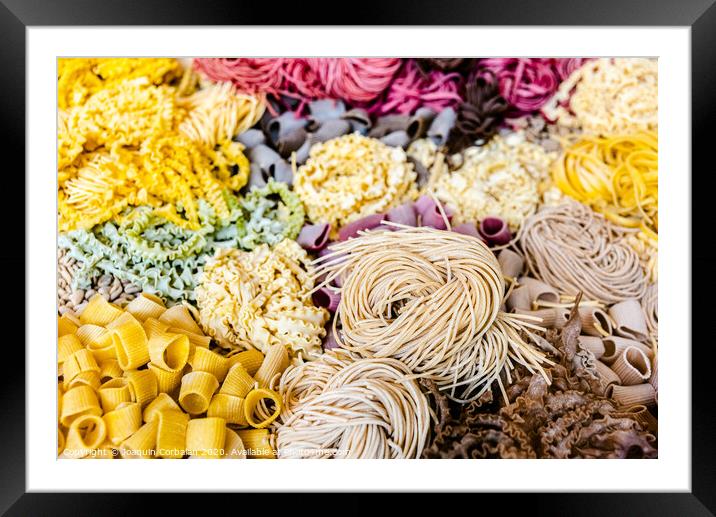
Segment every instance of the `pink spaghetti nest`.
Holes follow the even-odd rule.
[[[388,87],[402,63],[400,58],[199,58],[194,60],[195,67],[210,79],[217,81],[231,81],[240,91],[248,93],[266,93],[277,97],[283,95],[307,101],[319,98],[339,98],[351,103],[361,103],[373,101]]]
[[[439,112],[448,107],[454,106],[463,100],[459,93],[463,79],[459,73],[447,73],[435,70],[425,72],[419,68],[414,60],[409,60],[392,82],[384,95],[369,107],[368,112],[380,115],[393,113],[404,114],[412,114],[419,108],[424,107]]]
[[[501,94],[508,102],[512,108],[511,116],[520,116],[537,111],[550,99],[557,89],[561,81],[587,60],[583,58],[488,58],[480,60],[479,69],[492,71],[498,79]]]

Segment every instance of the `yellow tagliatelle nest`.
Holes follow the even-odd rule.
[[[368,215],[383,212],[398,205],[416,195],[415,183],[416,174],[403,149],[388,146],[378,140],[356,134],[351,134],[314,145],[310,151],[310,156],[306,163],[298,169],[294,181],[294,188],[304,205],[308,216],[313,222],[330,223],[332,227],[332,236],[336,237],[341,226]]]
[[[280,395],[271,389],[271,384],[288,366],[288,352],[281,344],[270,348],[266,356],[255,350],[225,356],[210,349],[211,339],[203,333],[186,306],[177,306],[167,309],[159,298],[145,293],[131,301],[124,310],[108,302],[98,293],[78,316],[68,313],[58,318],[58,455],[65,458],[180,458],[184,457],[243,458],[248,456],[275,457],[268,441],[269,433],[266,429],[280,413],[283,403]],[[227,425],[249,428],[237,432]],[[273,410],[266,404],[265,400],[273,401]],[[256,445],[262,449],[257,453],[252,450]]]
[[[294,358],[300,356],[304,359],[315,359],[321,352],[321,341],[325,333],[324,325],[329,317],[327,310],[313,306],[310,293],[313,288],[312,271],[307,253],[294,241],[285,239],[272,249],[263,244],[250,253],[237,250],[223,250],[205,266],[201,283],[195,290],[201,323],[207,333],[216,339],[220,345],[229,348],[251,349],[256,348],[264,352],[273,344],[286,345]]]
[[[220,109],[213,118],[206,120],[207,107],[217,106],[216,95],[178,97],[175,88],[167,85],[153,86],[146,77],[124,82],[97,92],[82,105],[60,111],[58,127],[58,196],[61,232],[90,227],[112,218],[127,206],[146,205],[155,206],[170,220],[183,227],[198,229],[197,199],[204,198],[210,203],[220,219],[228,218],[229,210],[225,194],[238,191],[248,181],[249,165],[241,144],[229,140],[235,133],[254,123],[263,112],[263,104],[253,98],[226,91],[221,98],[233,106],[228,114]],[[242,109],[228,102],[235,95],[238,102],[246,104]]]
[[[95,93],[129,79],[144,77],[152,84],[157,85],[168,82],[180,76],[182,72],[182,68],[178,60],[171,58],[59,58],[58,63],[58,108],[63,109],[83,104],[87,99]]]
[[[565,149],[559,160],[555,162],[553,172],[554,182],[565,194],[592,207],[613,222],[624,227],[641,229],[649,239],[656,240],[658,232],[658,140],[655,132],[644,132],[639,134],[600,137],[594,136],[584,136]]]
[[[471,222],[478,221],[488,216],[498,216],[505,220],[512,230],[518,229],[524,219],[535,212],[539,202],[542,187],[549,179],[549,167],[557,155],[546,152],[541,146],[526,141],[521,133],[514,133],[507,136],[497,136],[484,146],[467,148],[463,153],[460,167],[448,174],[442,174],[434,183],[433,190],[438,198],[448,204],[456,210],[454,222]]]
[[[581,127],[586,133],[609,134],[646,130],[655,130],[658,126],[658,66],[656,60],[635,58],[603,58],[587,62],[569,76],[560,86],[556,94],[543,109],[544,114],[561,125],[572,127]]]

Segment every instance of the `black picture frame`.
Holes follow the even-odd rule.
[[[713,174],[710,127],[716,113],[716,0],[542,0],[538,1],[504,0],[492,3],[464,0],[449,3],[425,0],[389,2],[365,1],[352,11],[350,25],[526,25],[691,26],[692,74],[692,170],[704,170],[703,186]],[[0,123],[3,146],[13,150],[15,170],[24,170],[25,128],[25,31],[28,26],[85,25],[250,25],[340,24],[340,15],[331,20],[318,13],[336,13],[335,4],[321,0],[311,3],[311,9],[279,9],[266,3],[147,0],[0,0],[0,68],[4,73]],[[702,340],[692,351],[692,492],[663,494],[517,494],[479,495],[482,509],[508,498],[510,510],[524,506],[527,511],[557,515],[716,515],[716,409],[713,404],[712,383],[713,345]],[[4,423],[0,427],[2,450],[0,458],[0,512],[9,515],[91,515],[128,514],[145,504],[139,496],[126,497],[120,494],[49,494],[25,493],[25,366],[24,337],[21,330],[12,345],[4,342],[1,404]],[[6,270],[27,273],[24,254],[25,228],[17,223],[7,233],[13,247],[0,246],[0,264]],[[692,207],[693,235],[709,231],[708,200],[700,204],[694,197]],[[691,250],[693,271],[708,271],[711,262],[708,247]],[[709,321],[709,305],[692,298],[692,321]],[[373,510],[363,498],[346,494],[343,502],[346,508]],[[4,314],[17,315],[20,297],[0,301]],[[184,505],[187,498],[176,495],[163,508],[167,512]],[[712,289],[713,280],[699,277],[700,287],[694,294]],[[25,192],[25,182],[16,174],[15,192]],[[15,213],[22,211],[24,196],[14,196],[21,207]],[[237,510],[248,511],[246,496]],[[411,504],[422,504],[422,498],[414,497]],[[210,501],[221,509],[221,498]],[[22,282],[18,273],[11,281]],[[708,191],[699,187],[693,194]],[[25,292],[19,284],[16,293]],[[691,343],[678,344],[686,349]]]

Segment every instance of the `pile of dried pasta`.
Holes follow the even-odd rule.
[[[59,458],[264,458],[655,458],[658,450],[658,82],[656,60],[636,58],[420,58],[198,58],[159,58],[66,58],[58,62],[58,234],[57,453]]]

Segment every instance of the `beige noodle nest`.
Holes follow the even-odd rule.
[[[517,363],[545,375],[541,365],[549,362],[542,353],[523,340],[520,330],[531,336],[533,317],[500,312],[504,291],[503,277],[496,257],[480,239],[456,233],[424,227],[413,228],[396,225],[396,231],[363,232],[360,237],[332,245],[330,254],[316,260],[315,278],[321,278],[323,285],[342,275],[341,301],[334,323],[334,332],[340,345],[364,357],[392,357],[405,363],[415,376],[431,379],[454,400],[464,402],[476,399],[496,380],[502,390],[501,372],[509,383],[511,370]]]

